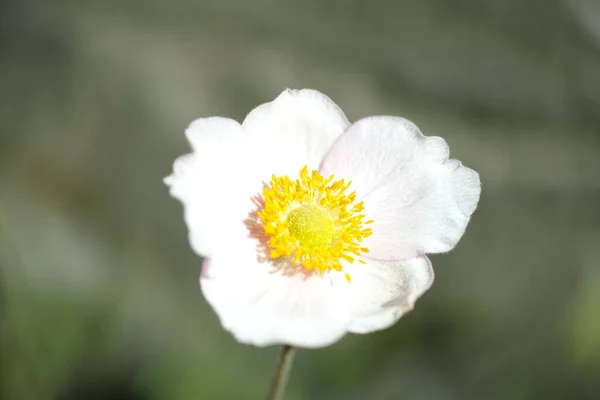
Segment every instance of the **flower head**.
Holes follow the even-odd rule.
[[[480,183],[478,173],[449,158],[448,146],[442,138],[424,136],[414,124],[404,118],[383,116],[366,118],[350,124],[343,113],[328,97],[314,90],[286,90],[272,102],[260,106],[251,111],[241,125],[234,120],[216,117],[196,119],[185,132],[193,151],[176,160],[172,174],[165,179],[171,194],[182,202],[191,244],[194,250],[205,258],[200,278],[203,293],[218,315],[223,326],[242,342],[262,346],[283,343],[301,347],[322,347],[335,342],[348,332],[366,333],[392,326],[432,284],[434,276],[427,254],[450,251],[461,237],[479,199]]]

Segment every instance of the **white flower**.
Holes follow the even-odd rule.
[[[205,257],[200,279],[202,291],[218,315],[223,326],[242,342],[259,346],[286,344],[302,347],[322,347],[334,343],[347,333],[366,333],[386,328],[395,323],[433,283],[434,275],[427,253],[448,252],[458,243],[477,204],[481,192],[478,173],[449,158],[448,146],[441,137],[425,137],[414,124],[404,118],[384,116],[369,117],[350,124],[341,110],[328,97],[315,90],[286,90],[272,102],[260,106],[251,111],[242,124],[230,119],[216,117],[196,119],[185,132],[193,151],[175,161],[173,174],[164,180],[170,187],[170,194],[182,202],[191,245],[198,254]]]

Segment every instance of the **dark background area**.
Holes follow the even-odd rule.
[[[453,156],[480,173],[483,187],[480,205],[458,247],[449,254],[432,257],[438,280],[411,313],[390,329],[365,336],[350,335],[328,349],[299,351],[289,388],[289,399],[598,399],[600,383],[600,2],[596,0],[423,0],[419,1],[165,0],[1,0],[0,5],[0,398],[10,400],[178,400],[263,398],[279,351],[238,345],[222,328],[197,287],[201,260],[190,250],[180,204],[169,197],[161,178],[169,174],[174,158],[189,149],[182,132],[195,117],[219,115],[241,119],[256,105],[274,99],[285,87],[318,89],[333,99],[352,121],[368,115],[392,114],[412,119],[427,134],[444,136]]]

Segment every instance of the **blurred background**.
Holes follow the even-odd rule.
[[[0,398],[10,400],[176,400],[264,398],[279,349],[259,349],[238,344],[224,331],[197,287],[201,261],[189,247],[180,203],[169,197],[161,178],[170,173],[173,159],[189,150],[182,131],[197,116],[223,115],[241,120],[255,105],[272,100],[286,87],[319,89],[339,104],[351,121],[377,114],[401,115],[415,121],[427,135],[442,135],[450,144],[451,156],[480,172],[483,186],[481,202],[459,246],[449,254],[432,257],[438,280],[413,311],[391,329],[365,336],[350,335],[329,348],[298,352],[287,399],[599,399],[600,386],[600,0],[388,0],[78,0],[0,0]]]

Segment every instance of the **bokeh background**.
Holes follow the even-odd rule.
[[[299,351],[289,388],[289,399],[599,399],[600,389],[600,1],[596,0],[327,0],[70,0],[1,0],[0,5],[0,398],[10,400],[179,400],[264,398],[279,349],[259,349],[238,344],[222,328],[197,288],[201,260],[189,249],[180,204],[169,197],[161,179],[170,172],[173,159],[188,150],[182,131],[197,116],[221,115],[241,120],[252,107],[275,98],[285,87],[320,89],[340,105],[351,121],[368,115],[397,114],[415,121],[426,134],[445,136],[453,156],[481,173],[483,188],[480,204],[459,246],[449,254],[432,257],[438,280],[413,311],[391,329],[365,336],[350,335],[328,349]]]

